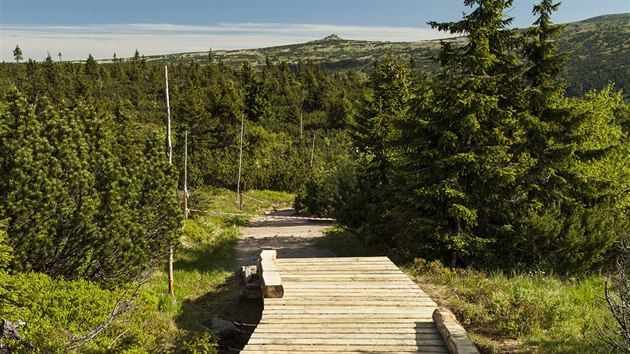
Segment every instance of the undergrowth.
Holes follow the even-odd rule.
[[[316,243],[321,247],[326,248],[334,251],[338,255],[343,257],[364,256],[381,256],[387,254],[386,249],[376,246],[367,246],[362,238],[358,235],[342,227],[336,226],[326,232],[324,236]]]
[[[236,296],[237,290],[229,285],[230,278],[235,276],[234,247],[239,235],[238,227],[244,225],[249,217],[265,210],[289,206],[293,198],[291,194],[267,191],[249,191],[245,194],[256,200],[244,198],[243,209],[236,203],[236,193],[221,189],[196,190],[191,197],[191,209],[195,209],[182,232],[180,245],[175,251],[174,275],[175,297],[169,296],[166,263],[139,281],[145,282],[140,288],[136,283],[113,289],[103,288],[89,281],[54,279],[40,273],[12,273],[0,270],[0,317],[12,321],[20,320],[27,323],[18,329],[22,336],[34,346],[36,352],[57,353],[63,352],[102,353],[215,353],[217,341],[204,325],[205,321],[219,315],[223,307]],[[118,302],[118,309],[125,308],[118,317],[93,338],[88,338],[91,332],[106,321]],[[0,343],[15,352],[31,352],[22,342]]]

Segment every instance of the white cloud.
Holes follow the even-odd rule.
[[[212,26],[191,26],[167,24],[140,24],[65,26],[27,25],[0,25],[0,60],[9,61],[13,60],[12,52],[16,45],[20,46],[26,58],[41,60],[50,52],[54,59],[59,51],[65,60],[74,60],[85,59],[90,53],[96,58],[104,59],[111,58],[115,52],[118,57],[129,57],[138,49],[142,55],[151,55],[160,54],[214,50],[247,49],[299,43],[322,38],[334,33],[345,39],[386,41],[412,41],[441,38],[445,35],[430,29],[410,27],[360,26],[350,26],[315,24],[243,23],[228,23]]]

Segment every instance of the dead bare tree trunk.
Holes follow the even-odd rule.
[[[171,130],[170,103],[169,99],[168,78],[168,69],[165,65],[165,78],[166,86],[165,90],[167,113],[167,135],[166,139],[167,147],[167,155],[169,164],[172,164],[172,153]],[[174,290],[173,267],[173,248],[169,246],[168,272],[168,290],[170,295],[174,297]]]
[[[188,218],[189,211],[188,206],[188,202],[189,194],[187,186],[187,131],[185,131],[185,143],[184,164],[184,225]]]
[[[238,168],[237,189],[237,203],[239,203],[239,209],[242,209],[241,182],[242,163],[243,147],[244,124],[244,114],[242,117],[240,136],[239,162]]]

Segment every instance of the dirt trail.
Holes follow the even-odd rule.
[[[293,209],[287,209],[256,217],[250,221],[248,227],[241,230],[242,235],[236,246],[238,267],[245,265],[255,265],[260,252],[264,249],[276,249],[279,258],[296,258],[329,257],[335,255],[332,251],[316,247],[317,240],[322,237],[325,230],[331,227],[332,222],[301,218],[297,218]]]
[[[248,227],[241,229],[241,236],[236,245],[236,256],[235,267],[238,275],[242,266],[255,265],[262,249],[276,249],[278,258],[296,258],[329,257],[335,256],[334,252],[316,246],[317,240],[323,236],[325,230],[329,229],[332,225],[332,221],[312,220],[296,217],[294,209],[286,209],[277,211],[254,218],[249,222]],[[234,322],[245,335],[239,343],[230,343],[228,348],[221,348],[219,353],[237,353],[244,346],[260,320],[262,313],[262,299],[250,300],[241,298],[223,311],[223,318]],[[240,279],[233,279],[232,286],[240,286]]]

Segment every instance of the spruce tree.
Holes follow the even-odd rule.
[[[406,240],[425,256],[443,255],[454,266],[461,258],[467,263],[489,253],[493,244],[512,229],[510,214],[512,210],[511,199],[521,167],[513,146],[522,138],[513,104],[517,99],[512,87],[517,86],[520,68],[514,48],[517,42],[517,32],[508,28],[512,20],[503,14],[513,2],[494,0],[466,0],[465,5],[477,7],[459,22],[447,23],[431,23],[432,27],[455,34],[468,34],[468,44],[460,49],[444,44],[440,56],[443,71],[431,83],[432,89],[416,102],[411,127],[403,131],[402,140],[408,144],[404,160],[405,176],[403,180],[409,195],[403,195],[399,203],[404,220],[408,220]]]
[[[586,269],[603,261],[606,250],[619,237],[627,223],[627,209],[628,199],[623,191],[628,189],[627,181],[630,172],[627,162],[627,137],[617,117],[625,108],[621,95],[613,93],[611,87],[598,93],[593,92],[581,99],[568,99],[564,97],[564,85],[558,78],[564,67],[565,55],[556,53],[555,39],[562,28],[552,24],[550,16],[560,6],[548,0],[544,0],[532,11],[539,16],[527,33],[525,49],[526,58],[525,87],[526,109],[522,122],[527,134],[520,147],[529,156],[528,167],[521,182],[522,197],[519,202],[518,238],[503,244],[503,249],[514,253],[514,258],[526,263],[552,268],[561,272],[575,272]]]
[[[21,49],[17,44],[15,48],[13,51],[14,58],[16,62],[17,63],[18,63],[23,60],[23,54]]]
[[[388,226],[389,222],[388,211],[389,195],[392,189],[391,182],[395,171],[394,164],[397,158],[397,154],[392,143],[397,137],[396,123],[405,119],[409,108],[409,103],[412,98],[411,82],[410,73],[404,64],[394,59],[391,55],[387,54],[376,63],[374,73],[370,76],[368,96],[365,105],[365,109],[357,115],[356,123],[352,131],[353,140],[359,154],[357,171],[358,181],[353,203],[346,204],[340,215],[340,220],[350,226],[362,225],[363,233],[368,237],[368,243],[377,241],[392,245],[394,231]]]

